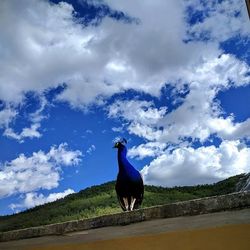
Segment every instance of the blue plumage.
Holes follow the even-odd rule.
[[[144,189],[143,181],[140,173],[131,165],[127,159],[126,154],[127,154],[127,150],[125,145],[126,141],[124,138],[123,140],[116,143],[114,147],[118,149],[118,162],[119,170],[115,187],[118,199],[121,206],[124,211],[129,211],[138,208],[141,204],[143,199]]]

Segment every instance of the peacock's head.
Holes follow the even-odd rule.
[[[127,140],[124,138],[120,138],[118,139],[117,139],[113,142],[115,143],[113,148],[118,148],[118,149],[123,147],[127,144]]]

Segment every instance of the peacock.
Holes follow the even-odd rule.
[[[126,158],[127,152],[126,146],[127,142],[126,139],[121,139],[115,143],[114,148],[118,148],[118,161],[119,171],[117,177],[115,188],[117,195],[118,200],[123,211],[131,211],[135,209],[138,209],[142,202],[144,193],[144,187],[143,180],[141,176],[140,172],[135,169]]]

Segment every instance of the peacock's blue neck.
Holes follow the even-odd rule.
[[[124,146],[119,148],[118,149],[118,157],[119,173],[122,178],[129,178],[130,180],[139,181],[141,180],[141,176],[139,172],[130,164],[126,157],[127,151],[126,147]]]
[[[127,150],[125,146],[118,149],[118,159],[119,171],[129,170],[132,167],[130,163],[129,162],[126,157],[127,153]]]

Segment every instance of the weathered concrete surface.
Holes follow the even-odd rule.
[[[249,174],[245,174],[243,177],[242,176],[236,186],[236,192],[241,191],[250,191],[250,173],[247,173]]]
[[[116,226],[106,227],[70,233],[63,235],[46,236],[42,237],[27,239],[5,242],[0,243],[0,250],[36,250],[40,249],[47,250],[79,249],[83,250],[86,249],[90,250],[99,249],[103,250],[108,249],[161,249],[175,250],[179,249],[174,243],[177,238],[182,247],[180,249],[218,249],[222,250],[237,249],[249,249],[250,239],[250,208],[238,210],[217,212],[208,214],[151,220],[124,226]],[[211,237],[214,238],[218,248],[210,245]],[[158,246],[152,247],[152,242],[157,241]],[[204,244],[199,246],[201,243],[200,237],[203,237]],[[189,237],[182,242],[185,237]]]
[[[240,209],[250,207],[250,192],[242,192],[225,195],[205,198],[188,201],[169,204],[142,209],[130,212],[125,212],[88,219],[81,220],[42,226],[6,232],[0,234],[0,241],[6,241],[50,235],[60,235],[72,232],[110,226],[125,225],[138,222],[164,218],[169,218],[181,216],[204,214],[227,210]]]

